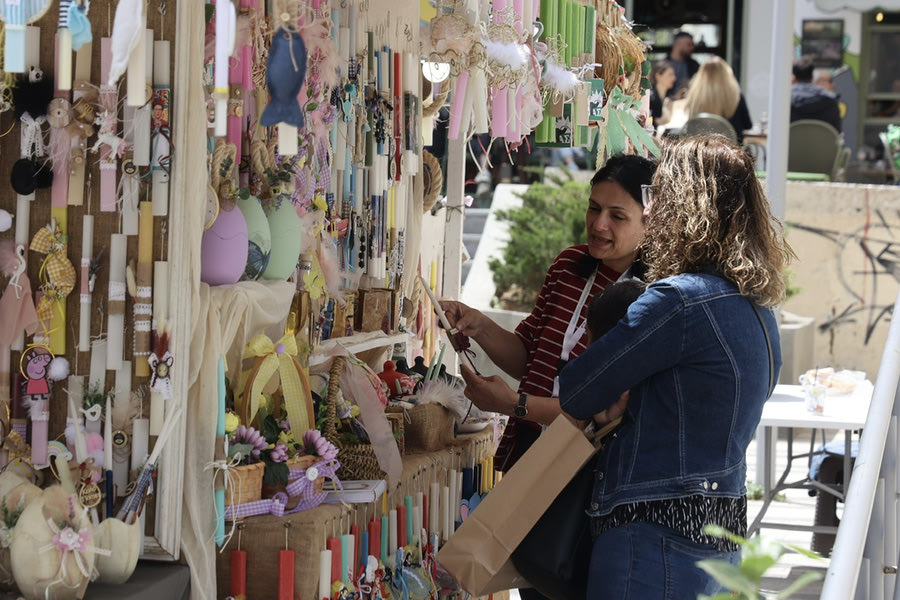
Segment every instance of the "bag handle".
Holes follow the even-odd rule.
[[[755,312],[763,331],[766,342],[768,352],[769,364],[769,386],[768,388],[770,394],[774,388],[774,362],[772,346],[769,334],[758,306],[756,303],[748,299]]]

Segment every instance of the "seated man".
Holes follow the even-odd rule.
[[[793,69],[793,75],[792,79],[790,121],[805,119],[821,120],[831,125],[839,132],[841,131],[841,123],[839,107],[836,97],[831,93],[816,85],[812,81],[814,66],[811,58],[803,57],[794,62]]]

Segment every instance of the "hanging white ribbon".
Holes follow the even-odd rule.
[[[27,111],[21,116],[22,128],[20,142],[20,157],[41,157],[45,155],[45,147],[41,127],[46,121],[46,116],[40,116],[35,120]]]

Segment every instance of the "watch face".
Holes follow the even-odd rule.
[[[514,410],[514,416],[521,418],[527,416],[527,407],[522,405],[517,405]]]
[[[207,188],[207,190],[205,217],[205,221],[204,225],[205,229],[209,229],[215,221],[219,213],[219,202],[217,194],[210,184]]]

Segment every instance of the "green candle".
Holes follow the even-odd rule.
[[[595,18],[595,10],[593,6],[587,6],[585,7],[584,36],[584,52],[588,54],[589,58],[589,62],[594,62],[594,56],[595,31],[596,27]]]
[[[570,64],[571,51],[571,47],[569,43],[568,32],[568,4],[567,0],[558,0],[558,11],[557,24],[558,32],[566,44],[566,48],[561,57],[561,61],[568,65]]]
[[[435,363],[435,368],[432,374],[432,380],[437,379],[441,368],[444,355],[446,347],[445,343],[441,342],[438,357]]]

